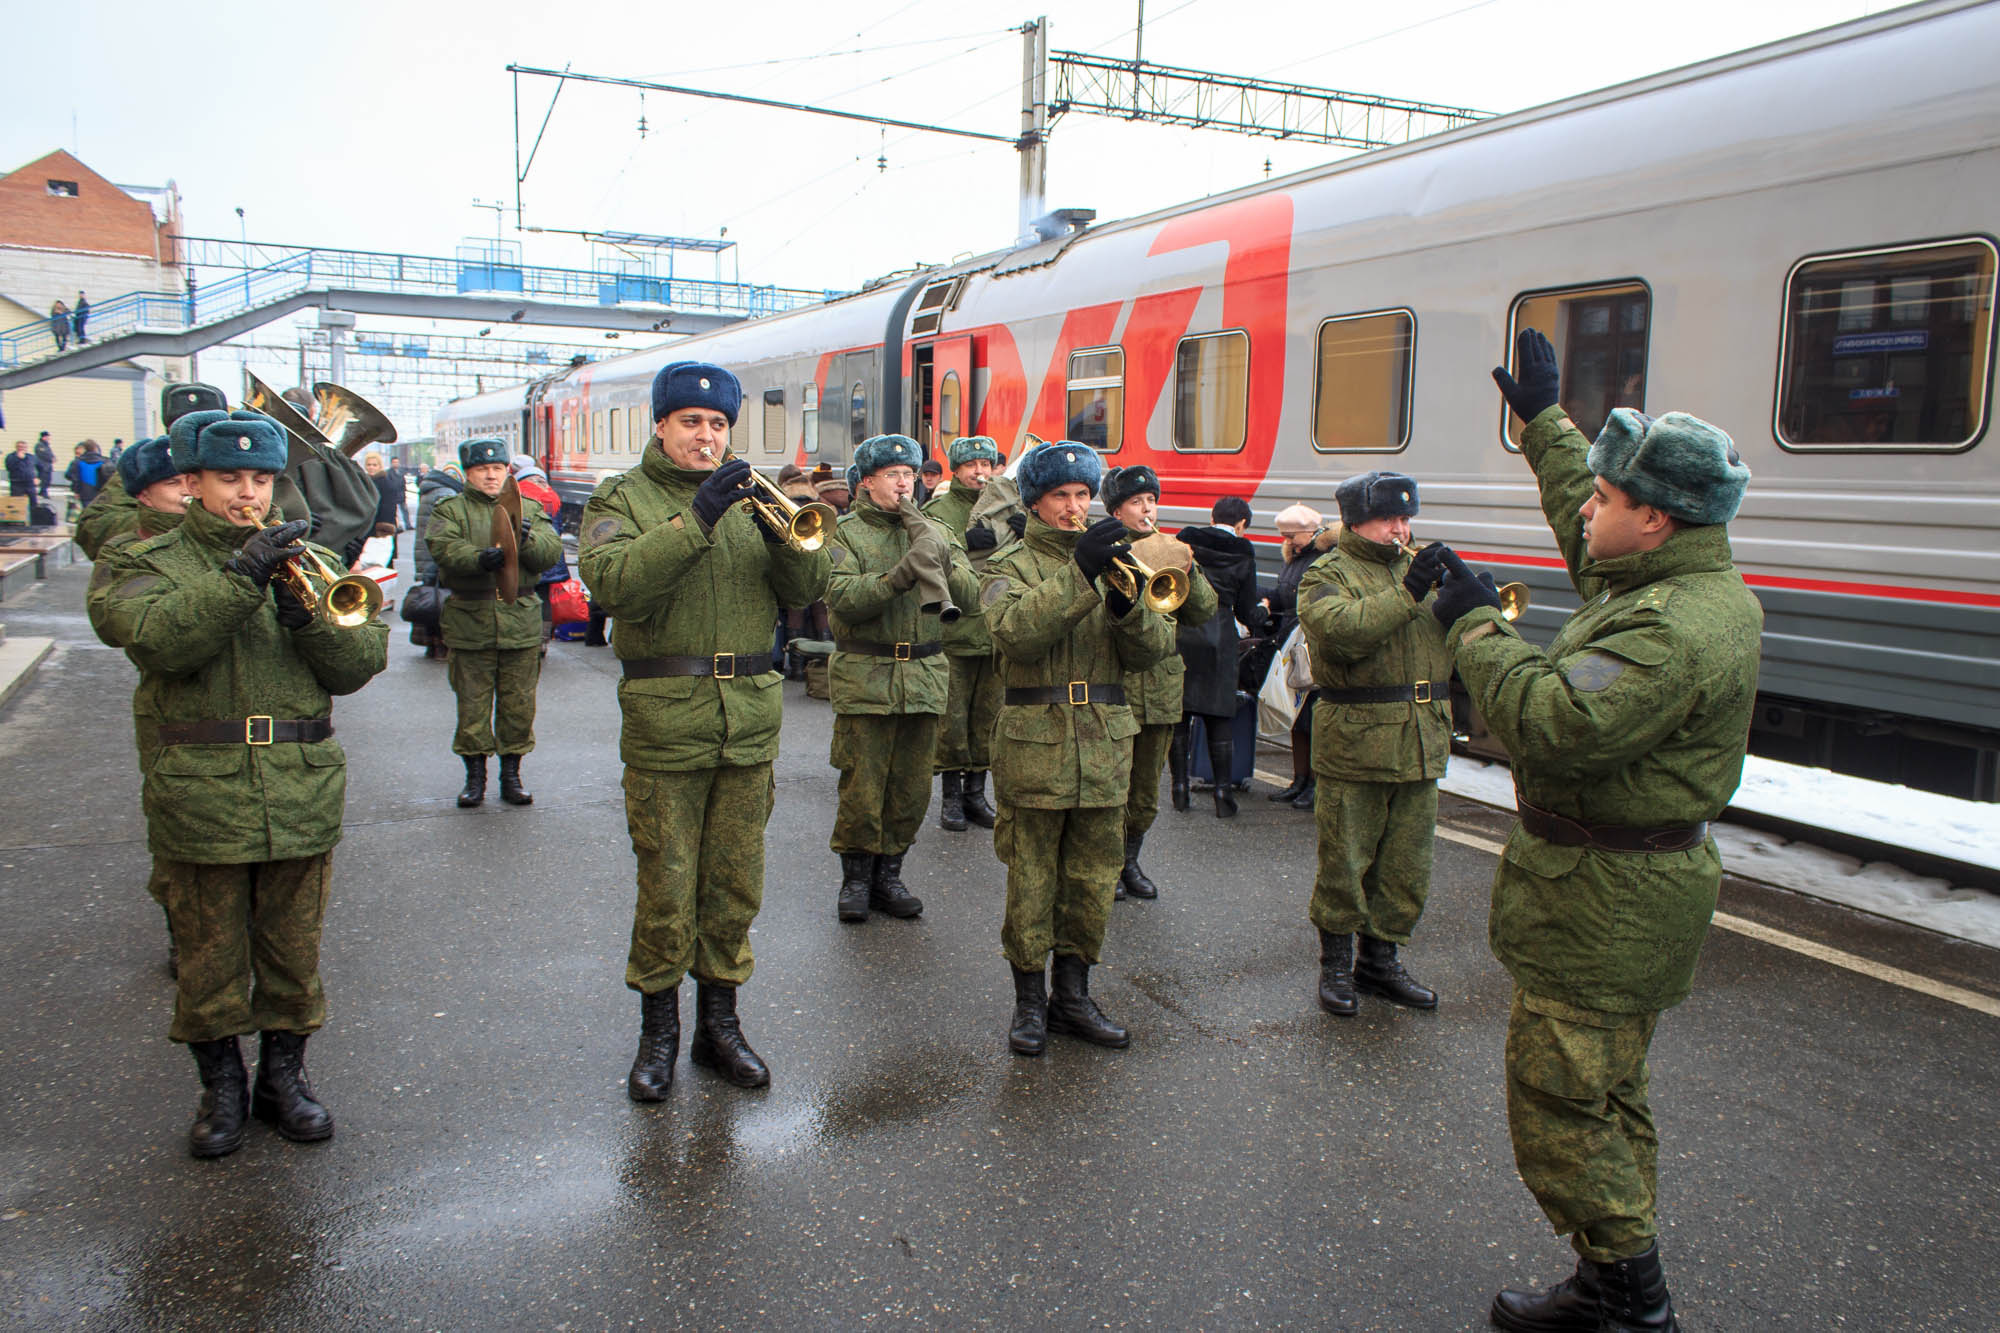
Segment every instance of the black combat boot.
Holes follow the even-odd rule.
[[[191,1043],[189,1048],[197,1064],[204,1091],[200,1100],[198,1117],[191,1128],[189,1142],[191,1155],[198,1158],[220,1157],[236,1151],[242,1144],[248,1108],[248,1082],[237,1037],[232,1036],[212,1041]]]
[[[1189,779],[1190,749],[1189,724],[1184,721],[1174,725],[1168,755],[1168,763],[1171,780],[1171,802],[1174,810],[1184,812],[1191,808]]]
[[[335,1127],[332,1116],[313,1095],[303,1058],[307,1035],[283,1031],[261,1032],[258,1070],[251,1101],[252,1113],[259,1119],[274,1125],[282,1137],[295,1142],[315,1142],[333,1137]]]
[[[485,755],[463,757],[467,780],[457,797],[458,807],[464,809],[474,808],[483,804],[487,779],[487,765]]]
[[[909,891],[899,876],[905,853],[879,854],[874,857],[873,876],[868,898],[869,907],[900,919],[914,918],[923,912],[923,902]]]
[[[1088,995],[1087,980],[1089,965],[1077,955],[1056,954],[1053,963],[1053,985],[1047,1013],[1047,1030],[1051,1033],[1070,1035],[1095,1045],[1117,1049],[1125,1048],[1130,1042],[1127,1030],[1114,1024]]]
[[[1377,994],[1397,1004],[1420,1009],[1433,1009],[1437,1003],[1437,993],[1417,982],[1398,961],[1396,944],[1363,934],[1360,938],[1359,960],[1354,973],[1356,985],[1361,990]]]
[[[1270,802],[1291,802],[1306,788],[1309,781],[1310,774],[1295,773],[1290,785],[1280,791],[1267,795],[1265,799]]]
[[[692,1063],[716,1070],[730,1083],[746,1088],[767,1086],[770,1081],[770,1071],[743,1037],[736,1011],[736,987],[697,980],[697,1020],[690,1048]]]
[[[965,770],[963,774],[963,806],[966,818],[970,823],[985,829],[992,829],[996,824],[997,810],[988,802],[985,791],[987,778],[986,770]]]
[[[942,793],[939,818],[939,824],[942,829],[955,832],[967,830],[968,824],[963,804],[963,773],[958,770],[947,770],[942,773]]]
[[[1599,1329],[1606,1333],[1677,1333],[1678,1324],[1672,1307],[1656,1243],[1641,1254],[1607,1264],[1591,1263],[1597,1279],[1600,1313]]]
[[[1207,748],[1214,781],[1214,797],[1216,818],[1230,818],[1239,813],[1233,787],[1233,738],[1219,727],[1209,726],[1207,730]]]
[[[1012,966],[1015,991],[1015,1005],[1008,1037],[1009,1048],[1017,1055],[1038,1056],[1043,1053],[1046,1043],[1048,1007],[1044,973],[1038,969],[1031,971]]]
[[[628,1076],[628,1096],[635,1102],[648,1103],[663,1101],[671,1091],[680,1035],[680,1017],[677,986],[649,994],[642,993],[642,1027],[636,1056]]]
[[[1121,873],[1120,884],[1122,891],[1134,899],[1151,900],[1158,897],[1157,887],[1139,866],[1137,858],[1143,846],[1144,834],[1127,835],[1124,844],[1124,865]]]
[[[1514,1333],[1598,1333],[1601,1316],[1595,1266],[1579,1258],[1575,1273],[1564,1281],[1539,1293],[1504,1289],[1495,1296],[1489,1314],[1490,1321],[1499,1328]]]
[[[1355,1015],[1358,1009],[1358,1001],[1355,988],[1354,937],[1351,933],[1336,933],[1320,929],[1321,952],[1318,1003],[1329,1014],[1345,1017]]]
[[[842,870],[842,879],[838,895],[837,914],[840,922],[865,922],[869,914],[869,900],[873,883],[875,856],[866,852],[844,852],[839,854]]]
[[[178,945],[173,933],[171,915],[167,914],[168,947],[166,959],[166,970],[169,977],[178,980],[178,962],[179,958]]]
[[[1294,809],[1310,812],[1316,810],[1316,778],[1309,774],[1305,784],[1299,793],[1292,799],[1291,804]]]
[[[523,806],[532,804],[534,796],[522,787],[520,776],[521,754],[500,755],[499,772],[499,787],[502,800],[510,805]]]

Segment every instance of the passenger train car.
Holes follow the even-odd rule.
[[[454,404],[437,419],[441,443],[500,428],[545,460],[571,519],[598,478],[634,465],[649,433],[648,384],[662,363],[695,356],[732,367],[747,389],[732,447],[759,465],[844,463],[867,435],[902,430],[938,448],[960,434],[991,434],[1011,456],[1029,435],[1089,442],[1112,464],[1148,463],[1161,474],[1168,526],[1201,521],[1219,494],[1248,496],[1267,543],[1274,512],[1302,500],[1332,516],[1335,483],[1370,467],[1409,471],[1424,487],[1419,531],[1533,588],[1527,630],[1546,635],[1575,604],[1489,370],[1524,325],[1547,331],[1561,356],[1565,406],[1588,433],[1617,405],[1690,410],[1730,430],[1755,476],[1731,539],[1767,614],[1756,751],[1990,800],[2000,797],[2000,461],[1989,433],[2000,171],[2000,4],[1937,0],[1512,115],[1148,215],[877,282],[858,293]]]

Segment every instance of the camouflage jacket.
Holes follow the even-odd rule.
[[[899,514],[878,508],[863,492],[855,494],[850,511],[839,519],[830,548],[833,570],[825,594],[834,640],[863,640],[882,644],[939,642],[942,629],[938,616],[920,612],[917,587],[897,591],[886,578],[911,545]],[[951,671],[943,654],[903,662],[890,657],[835,650],[828,660],[828,686],[835,714],[943,714],[947,703]],[[951,564],[946,580],[954,603],[962,607],[961,622],[975,618],[980,588],[959,547],[947,540]]]
[[[87,611],[94,631],[107,646],[119,648],[126,646],[106,638],[108,599],[126,566],[128,551],[137,544],[177,528],[184,520],[184,512],[165,512],[134,504],[126,515],[124,530],[108,536],[100,534],[100,545],[93,559],[95,567],[87,597]],[[143,690],[135,690],[133,701],[135,736],[143,775],[158,748],[155,739],[158,718],[141,711],[146,696]]]
[[[121,475],[115,467],[104,469],[106,483],[80,514],[75,525],[73,540],[89,560],[96,561],[100,550],[112,537],[131,532],[135,527],[140,506],[136,497],[128,495],[124,488]]]
[[[963,614],[955,624],[943,627],[942,641],[949,656],[974,657],[991,655],[992,645],[986,621],[976,602],[961,606]],[[940,523],[952,533],[955,544],[964,550],[964,539],[974,503],[981,494],[953,486],[934,496],[922,506],[923,512]],[[986,559],[991,553],[990,549],[976,553],[964,551],[974,575],[983,570]]]
[[[679,469],[656,445],[648,447],[639,466],[601,482],[586,506],[580,527],[579,572],[598,604],[612,619],[613,649],[620,660],[687,655],[769,655],[778,608],[807,606],[824,594],[831,565],[826,547],[810,555],[766,541],[759,525],[739,504],[731,507],[710,532],[704,531],[690,504],[707,471]],[[766,763],[776,758],[782,712],[779,672],[622,679],[617,690],[623,716],[621,755],[626,765],[665,772]]]
[[[1178,650],[1176,634],[1176,649],[1149,668],[1126,674],[1125,681],[1128,703],[1141,726],[1171,725],[1179,722],[1183,715],[1185,663]],[[1168,618],[1171,632],[1181,626],[1199,626],[1217,613],[1219,603],[1216,593],[1198,565],[1189,567],[1190,586],[1189,597]]]
[[[1448,760],[1451,731],[1448,681],[1451,667],[1443,629],[1429,610],[1431,598],[1418,603],[1402,584],[1411,559],[1400,547],[1378,544],[1343,528],[1333,550],[1313,563],[1298,584],[1298,615],[1309,650],[1315,684],[1323,690],[1429,683],[1428,702],[1318,702],[1313,719],[1313,770],[1318,775],[1346,781],[1407,782],[1442,778]]]
[[[1096,586],[1086,583],[1072,557],[1079,533],[1055,529],[1030,513],[1024,539],[999,552],[988,565],[981,595],[996,648],[996,664],[1003,687],[1068,689],[1073,685],[1122,685],[1128,673],[1142,672],[1174,652],[1174,631],[1167,619],[1137,604],[1115,620]],[[1128,798],[1133,738],[1140,727],[1129,704],[1091,703],[1002,704],[992,750],[996,792],[1001,802],[1029,808],[1060,809],[1118,806]]]
[[[511,605],[496,598],[497,575],[478,567],[479,552],[491,546],[496,500],[468,486],[464,492],[435,504],[423,536],[425,544],[438,569],[440,584],[451,592],[440,613],[440,629],[447,647],[463,649],[519,649],[539,646],[541,639],[540,603],[534,592],[535,576],[562,560],[562,544],[538,502],[521,497],[522,519],[531,525],[531,536],[520,544],[519,596]]]
[[[1583,603],[1545,651],[1521,639],[1496,611],[1483,608],[1461,619],[1449,637],[1457,666],[1483,718],[1512,757],[1517,791],[1531,805],[1579,820],[1634,828],[1690,824],[1719,817],[1738,784],[1755,705],[1762,609],[1733,566],[1725,526],[1684,527],[1655,550],[1594,562],[1585,553],[1579,509],[1594,484],[1585,460],[1588,442],[1557,406],[1528,425],[1522,448],[1539,481],[1543,507]],[[1715,842],[1678,853],[1615,853],[1545,842],[1516,825],[1508,841],[1493,887],[1489,931],[1492,951],[1525,990],[1592,1009],[1626,1014],[1664,1009],[1684,1000],[1716,901],[1721,870]]]
[[[257,715],[292,721],[329,717],[332,696],[356,692],[386,666],[387,627],[378,617],[352,629],[335,628],[317,617],[297,632],[278,625],[272,593],[223,567],[252,531],[216,517],[196,503],[173,531],[128,545],[119,577],[94,594],[93,622],[106,642],[121,645],[142,674],[134,711],[141,724],[141,754],[151,754],[143,786],[151,849],[158,856],[203,864],[237,864],[306,857],[330,850],[338,841],[344,804],[345,755],[337,739],[255,745],[242,742],[162,745],[148,733],[164,723],[240,720]],[[314,547],[334,569],[344,571],[336,555]]]

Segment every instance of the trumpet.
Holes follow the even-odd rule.
[[[282,565],[277,574],[309,611],[337,627],[351,628],[366,624],[381,608],[383,601],[382,589],[372,578],[357,574],[340,575],[308,545],[302,557]],[[278,525],[277,521],[259,521],[252,507],[244,506],[235,511],[264,530]]]
[[[1530,592],[1526,585],[1516,580],[1497,586],[1496,592],[1500,600],[1500,608],[1503,618],[1510,622],[1516,621],[1530,603]],[[1414,558],[1422,549],[1413,541],[1402,543],[1402,550]]]
[[[1125,554],[1114,558],[1105,570],[1104,577],[1113,588],[1128,599],[1142,603],[1146,608],[1160,614],[1168,614],[1178,609],[1189,595],[1191,583],[1186,571],[1175,566],[1153,570],[1128,550]]]
[[[744,505],[756,518],[795,549],[805,553],[818,552],[828,539],[838,518],[838,512],[823,502],[813,501],[800,505],[753,467],[750,473],[751,481],[762,494],[745,499]],[[727,461],[718,459],[712,450],[703,447],[699,453],[711,462]]]

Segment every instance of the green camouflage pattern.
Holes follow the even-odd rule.
[[[890,644],[940,642],[943,628],[937,615],[921,612],[918,587],[895,588],[889,574],[912,544],[897,512],[880,509],[863,493],[855,493],[850,511],[841,517],[829,546],[833,568],[825,594],[832,637]],[[943,714],[949,699],[950,667],[944,653],[911,660],[836,650],[828,658],[829,693],[835,714]],[[943,525],[934,523],[951,559],[946,583],[953,601],[971,617],[978,609],[979,584]]]
[[[1317,869],[1308,915],[1316,928],[1338,934],[1362,933],[1400,945],[1407,943],[1424,907],[1430,886],[1438,799],[1436,782],[1364,783],[1321,777],[1316,781]]]
[[[1045,968],[1050,952],[1077,956],[1094,965],[1100,961],[1117,881],[1123,865],[1122,807],[1045,809],[1001,803],[993,834],[995,852],[1007,867],[1007,890],[1002,932],[1002,952],[1013,966],[1029,971]]]
[[[1125,838],[1141,836],[1151,828],[1157,817],[1161,776],[1167,759],[1174,728],[1172,724],[1145,724],[1134,738],[1131,776],[1125,808],[1124,833]]]
[[[447,660],[448,678],[457,700],[457,723],[451,747],[460,756],[524,755],[536,747],[533,729],[537,703],[537,688],[542,660],[539,647],[483,649],[453,647]]]
[[[628,828],[637,860],[637,892],[626,978],[628,987],[648,994],[676,987],[689,971],[701,980],[738,987],[750,978],[754,966],[749,931],[760,909],[764,882],[764,835],[775,797],[772,764],[760,763],[695,770],[663,771],[626,767],[624,783]]]
[[[278,625],[272,593],[224,567],[250,533],[196,505],[171,532],[126,547],[122,576],[104,590],[97,618],[105,641],[121,644],[142,675],[134,711],[143,731],[160,723],[239,719],[258,714],[284,720],[329,717],[332,696],[356,692],[386,666],[387,626],[377,617],[356,628],[337,628],[316,617],[296,632]],[[328,851],[338,842],[344,802],[345,755],[336,738],[305,744],[196,744],[159,747],[147,768],[143,796],[154,855],[211,865],[296,860]],[[336,572],[345,568],[334,553],[314,547]],[[142,735],[142,754],[153,743]]]
[[[1569,1235],[1581,1256],[1603,1264],[1642,1253],[1655,1239],[1658,1137],[1648,1102],[1647,1055],[1658,1015],[1596,1012],[1517,989],[1514,994],[1506,1042],[1508,1122],[1518,1170],[1557,1233]]]
[[[936,714],[914,713],[897,715],[836,714],[831,745],[831,764],[840,771],[837,811],[829,846],[837,853],[901,854],[911,845],[927,811],[940,718]]]
[[[168,1037],[177,1042],[202,1042],[263,1031],[314,1032],[324,1025],[327,1006],[318,967],[322,924],[331,881],[331,852],[264,862],[224,864],[157,857],[154,867],[178,953],[175,1006]]]
[[[1141,726],[1171,725],[1179,722],[1183,715],[1185,663],[1178,650],[1176,638],[1176,650],[1146,669],[1127,673],[1124,679],[1128,704]],[[1173,628],[1203,625],[1216,613],[1219,603],[1213,588],[1199,566],[1189,567],[1190,587],[1188,598],[1168,618]]]
[[[945,712],[941,720],[934,768],[936,772],[951,771],[985,772],[990,766],[991,740],[1003,697],[993,655],[949,655],[950,689]]]
[[[1540,483],[1543,507],[1583,603],[1545,651],[1523,640],[1493,609],[1480,608],[1460,620],[1449,637],[1457,667],[1486,725],[1510,753],[1517,790],[1532,805],[1579,820],[1631,827],[1685,825],[1718,818],[1738,785],[1755,705],[1762,609],[1732,564],[1726,525],[1683,528],[1654,550],[1594,562],[1585,554],[1580,508],[1592,488],[1585,438],[1555,406],[1528,425],[1522,448]],[[1686,998],[1719,891],[1721,864],[1713,838],[1685,853],[1625,854],[1546,843],[1516,826],[1507,843],[1493,886],[1489,931],[1491,949],[1522,989],[1593,1010],[1636,1014],[1671,1007]]]
[[[101,473],[107,479],[103,487],[79,515],[71,538],[89,560],[97,561],[100,550],[111,538],[134,531],[142,507],[136,498],[127,494],[121,475],[116,467],[106,467]]]
[[[620,660],[666,655],[769,654],[779,607],[805,608],[823,595],[832,566],[827,547],[811,554],[766,542],[758,523],[737,504],[721,517],[712,532],[705,531],[691,508],[692,497],[709,472],[679,468],[656,446],[649,446],[638,467],[603,480],[584,509],[579,538],[579,574],[598,604],[613,619],[612,644]],[[618,694],[622,715],[621,756],[625,764],[652,772],[767,764],[778,755],[782,674],[775,672],[726,678],[679,676],[619,681]]]
[[[1411,560],[1398,546],[1374,543],[1343,527],[1333,549],[1313,563],[1301,579],[1297,601],[1299,619],[1309,650],[1315,684],[1323,690],[1432,683],[1429,702],[1340,703],[1321,698],[1313,712],[1313,772],[1319,777],[1356,782],[1401,783],[1443,777],[1448,759],[1451,734],[1449,683],[1451,667],[1443,628],[1429,609],[1435,594],[1417,602],[1402,584]]]
[[[113,589],[120,583],[130,550],[143,541],[173,530],[183,521],[184,511],[161,511],[134,504],[129,512],[129,521],[121,531],[102,533],[87,595],[87,612],[94,631],[107,646],[123,649],[127,645],[106,637],[110,622],[107,614]],[[141,713],[144,692],[135,688],[132,706],[141,775],[149,769],[157,747],[155,737],[158,718]]]
[[[954,543],[965,556],[975,574],[983,571],[985,552],[974,554],[965,550],[964,538],[974,504],[981,494],[951,485],[935,495],[921,507],[923,513],[941,524],[953,535]],[[963,614],[959,620],[943,628],[942,639],[947,654],[953,657],[991,657],[992,645],[985,619],[975,601],[959,604]]]
[[[462,493],[436,503],[424,534],[425,545],[438,568],[440,585],[452,592],[440,612],[439,625],[444,642],[455,655],[461,649],[478,650],[540,648],[542,632],[541,603],[533,591],[536,576],[562,559],[561,541],[538,502],[521,496],[522,519],[531,525],[531,535],[519,544],[520,593],[511,605],[495,597],[498,574],[478,568],[479,552],[493,546],[493,517],[498,508],[495,500],[469,487]]]
[[[970,556],[976,572],[983,576],[992,560],[1018,541],[1009,525],[1009,519],[1016,514],[1025,516],[1027,511],[1021,500],[1017,481],[1009,477],[995,474],[972,502],[966,527],[984,526],[990,529],[997,539],[996,546]]]

